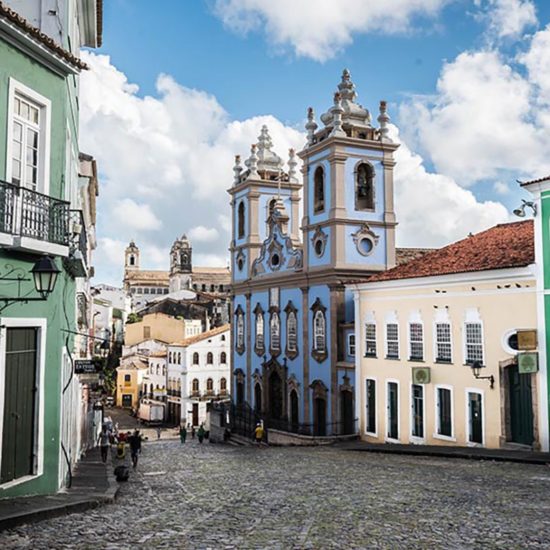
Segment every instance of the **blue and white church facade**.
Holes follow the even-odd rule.
[[[369,111],[356,102],[356,91],[349,72],[345,70],[330,109],[321,116],[321,125],[316,124],[313,109],[308,109],[307,144],[297,155],[302,161],[302,177],[298,178],[296,154],[290,149],[287,167],[273,151],[268,129],[263,127],[257,144],[252,145],[250,157],[241,165],[240,157],[236,157],[231,195],[233,233],[231,242],[233,305],[232,341],[233,399],[237,405],[247,403],[272,425],[294,432],[300,428],[316,435],[334,435],[354,432],[356,414],[354,402],[355,367],[354,303],[348,283],[364,280],[374,273],[391,268],[396,264],[393,176],[395,143],[388,137],[388,118],[385,102],[381,102],[377,126],[373,125]]]

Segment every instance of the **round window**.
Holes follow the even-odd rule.
[[[507,345],[512,349],[516,351],[519,349],[518,346],[518,337],[517,332],[514,333],[508,336],[507,341]]]
[[[276,253],[274,253],[271,258],[271,264],[274,268],[275,267],[279,266],[280,262],[280,258],[278,254]]]
[[[317,256],[322,256],[324,249],[324,243],[322,239],[317,239],[314,244],[314,249]]]
[[[359,252],[363,255],[367,255],[371,253],[373,249],[374,245],[372,240],[368,238],[365,237],[360,240],[358,244],[358,248]]]

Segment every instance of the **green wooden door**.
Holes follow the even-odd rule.
[[[531,391],[531,374],[519,374],[517,365],[508,368],[509,378],[510,406],[511,436],[513,442],[529,445],[533,444],[533,415]]]
[[[6,348],[2,455],[0,478],[0,483],[5,483],[24,476],[33,474],[35,463],[35,422],[36,394],[37,328],[8,328],[6,332]]]
[[[399,435],[398,430],[398,388],[397,384],[393,382],[389,382],[387,387],[388,395],[388,437],[394,439],[398,439]]]
[[[468,393],[468,403],[469,413],[470,431],[469,438],[470,442],[481,444],[483,443],[483,429],[482,406],[482,398],[481,394],[475,393]]]

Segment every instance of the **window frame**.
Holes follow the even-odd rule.
[[[10,76],[8,84],[8,98],[6,160],[6,181],[11,183],[13,174],[13,139],[15,116],[15,103],[16,95],[22,96],[39,108],[39,148],[38,161],[39,167],[37,180],[36,191],[45,195],[49,195],[50,191],[50,165],[51,143],[51,101],[34,90],[18,81]],[[26,185],[22,185],[23,177],[19,186],[29,189]]]
[[[356,344],[355,333],[351,332],[347,334],[347,355],[351,357],[355,357],[356,353]],[[353,338],[353,343],[352,341]]]
[[[367,320],[364,325],[364,333],[365,351],[364,358],[376,358],[378,349],[377,348],[377,328],[375,320]],[[374,333],[374,338],[367,338],[367,334],[368,330],[373,327]],[[374,352],[369,352],[369,342],[371,346],[374,345]]]
[[[376,201],[375,197],[376,191],[375,187],[376,181],[376,172],[373,165],[369,162],[365,160],[361,160],[356,165],[354,171],[354,206],[356,211],[370,212],[374,212]],[[367,170],[367,187],[370,188],[370,193],[364,201],[368,204],[365,206],[360,206],[359,189],[358,181],[359,171],[364,165]]]
[[[486,436],[485,423],[486,419],[485,410],[485,392],[478,388],[466,387],[465,390],[465,423],[466,445],[470,447],[486,447]],[[480,443],[470,441],[472,431],[470,419],[469,400],[469,394],[477,394],[481,396],[482,431],[482,442]]]
[[[394,360],[399,360],[400,356],[400,346],[399,335],[400,331],[398,322],[385,322],[385,350],[386,354],[384,358]],[[390,340],[388,336],[388,327],[391,325],[397,327],[397,336],[396,340]],[[397,355],[394,356],[389,354],[389,346],[390,342],[397,344]]]
[[[378,416],[377,405],[378,397],[377,378],[371,376],[365,378],[365,383],[364,387],[365,393],[365,434],[374,437],[378,437]],[[368,382],[372,382],[374,385],[374,431],[369,430],[369,416],[370,408],[369,410],[368,387]]]
[[[455,434],[455,428],[454,423],[455,419],[454,408],[454,391],[453,386],[445,384],[436,384],[434,387],[434,410],[435,412],[434,417],[435,421],[434,425],[435,431],[433,435],[434,438],[446,441],[456,441]],[[440,404],[440,397],[439,390],[450,391],[450,418],[451,436],[440,433],[441,429]]]
[[[424,323],[421,321],[415,320],[408,322],[408,347],[409,355],[408,360],[414,362],[425,362],[425,338]],[[422,357],[414,357],[412,351],[413,343],[418,345],[419,341],[413,341],[412,336],[412,325],[416,325],[420,326],[422,335],[421,343],[422,345]]]
[[[464,365],[469,366],[473,364],[475,360],[470,361],[468,358],[468,345],[478,345],[481,350],[481,365],[484,365],[485,357],[485,351],[484,347],[485,339],[483,322],[479,319],[474,321],[470,320],[465,320],[463,324],[463,343]],[[481,341],[479,344],[468,344],[468,325],[479,325],[480,329],[480,333]]]
[[[449,319],[448,319],[444,321],[438,320],[434,320],[433,329],[434,358],[434,363],[445,364],[453,364],[453,340],[452,325]],[[449,328],[449,338],[448,342],[440,342],[438,338],[438,325],[447,325]],[[439,344],[448,345],[449,347],[449,359],[446,359],[439,357]]]
[[[401,424],[400,420],[401,410],[400,398],[401,394],[400,389],[400,381],[396,379],[386,379],[385,384],[385,408],[386,412],[385,417],[385,427],[384,440],[387,442],[392,442],[401,443],[400,436],[401,438]],[[397,388],[397,438],[393,438],[389,436],[389,406],[389,386],[390,382],[396,384]]]
[[[326,206],[326,176],[324,167],[321,165],[317,165],[313,173],[313,199],[312,210],[314,215],[319,214],[325,212]],[[322,198],[318,201],[318,183],[317,174],[321,174],[321,184]]]
[[[424,443],[426,440],[426,430],[427,426],[426,409],[426,386],[423,384],[416,384],[411,381],[409,397],[410,401],[410,438],[411,442],[416,443]],[[423,430],[423,436],[419,436],[414,434],[414,429],[415,425],[414,418],[414,395],[413,391],[415,386],[422,388],[422,406],[423,424],[422,422]]]

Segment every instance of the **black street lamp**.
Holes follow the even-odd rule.
[[[471,367],[473,374],[475,378],[480,380],[485,379],[490,381],[490,389],[494,389],[494,377],[493,375],[485,376],[480,376],[481,369],[485,368],[485,366],[481,364],[482,363],[478,361],[474,361],[471,365]]]
[[[42,256],[34,265],[31,271],[33,275],[36,290],[41,296],[44,301],[47,297],[54,289],[58,275],[60,271],[57,267],[52,258],[48,256]]]
[[[43,256],[36,261],[31,271],[34,281],[35,289],[41,296],[37,297],[21,296],[21,283],[25,281],[30,281],[31,279],[21,274],[22,272],[21,268],[16,268],[10,265],[7,266],[8,272],[0,276],[0,282],[7,281],[14,281],[18,283],[17,297],[0,297],[0,303],[4,303],[0,308],[0,312],[13,303],[21,302],[26,303],[32,301],[45,301],[54,290],[58,275],[61,272],[56,265],[54,260],[49,256]]]

